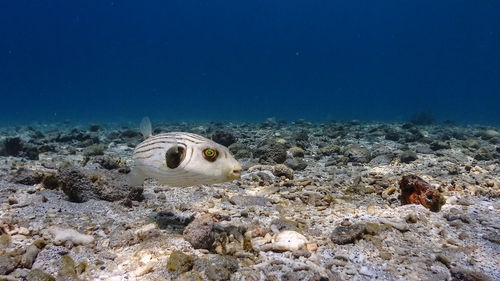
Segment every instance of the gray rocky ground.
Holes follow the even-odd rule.
[[[141,141],[141,135],[134,126],[52,124],[2,128],[0,134],[0,280],[500,280],[500,136],[498,128],[483,126],[459,126],[451,124],[420,125],[392,123],[335,122],[324,124],[312,124],[302,121],[288,123],[269,120],[262,123],[243,123],[167,124],[155,126],[155,133],[171,131],[187,131],[200,134],[228,146],[244,168],[242,179],[230,183],[179,188],[158,185],[154,180],[147,181],[142,188],[129,188],[126,180],[133,148]],[[420,205],[412,204],[403,205],[399,183],[405,175],[416,175],[432,185],[447,202],[437,212]]]

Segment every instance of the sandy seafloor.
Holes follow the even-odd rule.
[[[227,144],[244,169],[242,179],[222,184],[178,188],[159,185],[152,179],[145,182],[144,189],[128,187],[125,180],[133,149],[142,139],[137,127],[120,125],[39,124],[0,128],[0,276],[0,280],[143,280],[500,280],[500,129],[490,126],[441,124],[422,125],[349,121],[314,124],[302,121],[285,123],[269,120],[262,123],[204,123],[156,124],[154,132],[183,131],[193,132]],[[434,213],[421,205],[401,205],[399,182],[402,177],[411,174],[419,176],[438,190],[446,200],[440,211]],[[287,233],[293,237],[277,243]],[[292,170],[276,164],[283,163]]]

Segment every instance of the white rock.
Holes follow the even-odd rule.
[[[362,268],[361,266],[359,273],[366,276],[371,276],[375,275],[373,273],[370,269],[365,266],[363,266]]]
[[[92,235],[88,235],[82,234],[75,230],[70,228],[62,228],[55,226],[49,228],[49,233],[53,236],[53,240],[56,245],[60,245],[66,242],[67,241],[71,241],[73,244],[78,245],[83,245],[91,243],[94,241],[94,237]]]
[[[273,250],[278,251],[295,251],[305,247],[307,240],[305,236],[297,232],[293,231],[283,231],[273,237]]]

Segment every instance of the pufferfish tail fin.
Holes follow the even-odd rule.
[[[146,139],[151,136],[152,136],[152,126],[149,117],[144,117],[141,122],[140,125],[140,130],[143,135],[144,139]]]
[[[128,184],[133,187],[138,186],[142,186],[143,183],[146,177],[138,168],[134,167],[132,167],[131,170],[128,175]]]

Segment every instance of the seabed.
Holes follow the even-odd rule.
[[[500,280],[500,128],[476,125],[385,123],[353,121],[322,123],[268,121],[260,123],[209,123],[155,124],[155,132],[183,131],[196,133],[228,146],[243,168],[242,178],[229,183],[178,188],[160,185],[153,180],[146,181],[143,187],[129,187],[126,180],[134,147],[143,140],[138,127],[109,125],[50,124],[0,128],[0,280],[151,280]],[[403,176],[418,175],[442,200],[438,210],[432,210],[421,204],[404,204],[400,183]]]

